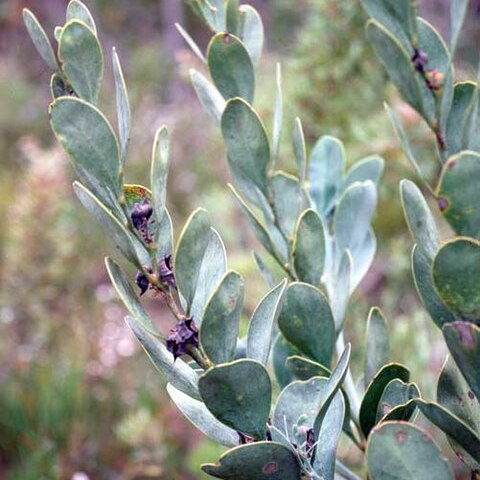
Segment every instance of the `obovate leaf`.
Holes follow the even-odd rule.
[[[74,19],[79,20],[86,24],[96,35],[97,31],[94,20],[90,12],[86,6],[81,1],[77,0],[70,0],[67,9],[66,14],[66,18],[67,22]]]
[[[269,357],[276,324],[282,308],[287,281],[283,280],[278,285],[265,295],[257,306],[252,316],[249,326],[247,340],[247,357],[258,361],[264,365],[266,365]]]
[[[299,279],[304,282],[319,287],[324,269],[325,257],[325,233],[323,224],[319,215],[313,209],[308,209],[302,213],[298,220],[292,250],[294,261],[294,267]]]
[[[59,69],[56,57],[51,44],[45,31],[33,13],[29,9],[23,8],[23,17],[24,23],[33,42],[35,47],[42,58],[53,72]]]
[[[140,269],[145,265],[150,265],[150,260],[149,255],[145,248],[134,235],[127,231],[117,218],[100,202],[100,200],[81,184],[74,181],[73,188],[78,198],[82,204],[97,221],[101,224],[125,258]]]
[[[237,447],[226,452],[219,460],[218,464],[206,464],[202,465],[202,470],[209,475],[227,480],[301,480],[300,469],[297,458],[291,450],[282,444],[275,442],[257,442]]]
[[[173,356],[158,337],[145,328],[142,322],[135,318],[127,316],[125,320],[127,324],[135,335],[156,368],[165,376],[166,380],[179,390],[193,398],[200,400],[198,388],[198,378],[196,373],[182,359],[178,358],[175,360]]]
[[[344,192],[335,211],[334,222],[334,227],[336,242],[338,246],[339,252],[343,254],[346,249],[353,253],[361,247],[369,232],[371,220],[377,204],[377,194],[375,185],[371,181],[367,181],[362,183],[355,183]]]
[[[297,380],[301,380],[303,381],[308,380],[313,377],[327,377],[327,378],[331,375],[331,371],[329,368],[325,367],[317,362],[304,357],[294,355],[288,358],[286,362],[286,365],[289,371],[294,375]]]
[[[438,404],[433,402],[426,402],[422,400],[415,400],[415,404],[426,417],[439,428],[455,442],[459,444],[476,462],[480,462],[480,439],[473,430],[469,427],[459,418]]]
[[[309,202],[305,192],[297,178],[280,171],[275,173],[271,180],[271,187],[273,192],[274,206],[274,211],[281,230],[285,236],[290,242],[293,241],[296,224],[301,213],[309,207]]]
[[[415,242],[423,249],[429,260],[432,260],[438,250],[440,242],[438,231],[432,214],[424,197],[421,192],[415,184],[408,180],[403,180],[400,185],[402,205],[409,229]]]
[[[127,89],[118,55],[115,48],[113,48],[112,57],[113,70],[115,83],[116,95],[117,118],[121,152],[121,162],[124,166],[127,156],[127,151],[130,138],[131,122],[131,113]]]
[[[330,366],[335,342],[335,326],[332,312],[325,296],[316,288],[308,284],[295,282],[287,288],[285,301],[278,321],[280,329],[285,338],[306,355],[326,366]]]
[[[95,107],[80,99],[69,97],[64,97],[55,101],[50,107],[51,126],[58,140],[68,154],[82,183],[109,208],[113,211],[118,218],[123,219],[124,215],[118,204],[118,199],[123,192],[119,180],[120,162],[118,142],[110,124],[103,114]]]
[[[376,416],[379,403],[386,386],[394,379],[398,379],[408,383],[410,377],[410,373],[408,369],[402,365],[393,363],[384,366],[375,376],[368,386],[361,404],[359,415],[360,426],[366,438],[376,423]]]
[[[443,324],[455,321],[455,316],[447,307],[444,302],[440,297],[433,283],[432,268],[432,261],[423,250],[420,246],[415,245],[412,251],[412,268],[415,285],[419,295],[427,310],[432,319],[440,329]]]
[[[412,400],[420,397],[420,392],[417,385],[413,383],[408,384],[398,379],[393,379],[385,388],[378,405],[377,410],[376,421],[377,423],[389,415],[391,411],[402,405],[405,406]],[[401,419],[407,421],[411,419],[408,417]],[[408,413],[413,414],[413,410]]]
[[[473,430],[476,436],[480,438],[480,403],[451,357],[449,357],[445,363],[438,380],[437,389],[437,400],[439,404],[459,418],[469,427]],[[460,445],[450,438],[449,439],[452,447],[456,453],[457,457],[463,461],[472,470],[480,471],[480,462],[474,460]]]
[[[440,296],[448,308],[464,319],[480,320],[480,242],[467,238],[457,238],[444,244],[438,252],[433,262],[433,276],[434,284]]]
[[[313,428],[316,417],[325,399],[327,379],[319,377],[314,377],[306,381],[295,381],[286,386],[280,394],[276,403],[272,419],[272,424],[288,438],[295,438],[295,428],[302,416],[302,426],[309,428]]]
[[[200,329],[200,343],[203,350],[209,359],[214,363],[224,363],[234,359],[236,349],[240,316],[243,303],[244,293],[244,282],[241,276],[237,273],[233,271],[229,271],[224,276],[208,301],[205,308]]]
[[[437,190],[437,197],[441,212],[457,234],[476,238],[480,238],[480,192],[477,186],[480,181],[480,154],[473,152],[462,152],[450,158],[444,166]]]
[[[317,211],[324,220],[328,217],[340,191],[345,161],[345,155],[343,145],[338,139],[328,136],[323,136],[316,144],[311,152],[309,166],[310,194],[313,202]]]
[[[296,378],[287,367],[286,363],[288,358],[294,356],[300,356],[301,352],[293,345],[287,341],[283,335],[279,333],[276,338],[273,346],[272,359],[273,367],[276,379],[281,388],[283,388]]]
[[[412,50],[411,41],[416,32],[416,9],[410,0],[361,0],[362,5],[370,16],[381,24],[396,37],[407,51]]]
[[[243,100],[238,97],[229,101],[223,113],[221,123],[222,132],[226,147],[229,165],[235,180],[241,182],[243,193],[247,194],[244,184],[252,184],[269,199],[268,178],[267,172],[270,160],[270,148],[265,128],[256,112]]]
[[[364,376],[365,388],[369,385],[377,372],[390,361],[390,349],[388,327],[382,312],[379,308],[375,307],[370,310],[369,315],[367,320],[366,335],[365,362],[365,372]]]
[[[249,54],[254,66],[258,65],[262,53],[264,41],[264,29],[261,17],[260,16],[256,9],[249,5],[242,5],[239,7],[240,15],[240,36]]]
[[[371,155],[360,160],[351,167],[344,179],[342,191],[344,191],[356,182],[364,182],[368,180],[372,181],[376,185],[377,185],[384,170],[384,164],[385,162],[383,158],[377,155]]]
[[[168,174],[170,166],[170,137],[166,126],[162,126],[156,133],[152,151],[151,170],[150,176],[151,176],[152,195],[153,199],[152,204],[157,222],[161,222],[164,216],[166,201],[166,194]]]
[[[169,383],[166,388],[172,400],[184,415],[193,425],[204,433],[208,437],[214,441],[219,443],[224,446],[233,447],[239,444],[239,434],[234,430],[226,426],[214,417],[206,407],[204,403],[189,396],[174,387]]]
[[[428,478],[443,480],[453,480],[453,476],[448,463],[435,443],[427,432],[411,424],[404,422],[386,422],[381,424],[372,432],[367,445],[367,455],[368,475],[371,480],[424,480]]]
[[[447,345],[457,365],[476,397],[480,402],[480,378],[478,372],[478,367],[480,364],[480,328],[472,323],[460,322],[455,322],[446,325],[442,328]]]
[[[191,314],[196,321],[200,320],[205,304],[226,270],[226,258],[224,246],[218,234],[211,228],[209,219],[205,210],[199,209],[192,213],[181,234],[177,245],[175,257],[175,275],[178,288],[187,304],[187,315]]]
[[[418,73],[414,69],[409,53],[401,44],[395,36],[391,34],[389,30],[375,20],[370,20],[367,24],[367,37],[373,47],[375,53],[386,69],[392,81],[395,85],[403,99],[422,115],[428,123],[432,123],[435,116],[435,110],[433,102],[433,97],[424,97],[423,93],[425,88],[423,81]],[[425,103],[426,98],[431,101]]]
[[[300,184],[304,185],[303,184],[305,180],[306,170],[306,152],[305,139],[302,124],[300,118],[297,117],[295,120],[293,138],[293,148],[296,161],[297,162],[298,176],[300,180]]]
[[[451,24],[450,33],[450,48],[451,56],[453,57],[455,53],[458,41],[461,31],[466,15],[469,3],[469,0],[452,0],[450,8],[450,26]]]
[[[115,289],[118,295],[129,312],[142,326],[144,329],[149,331],[152,335],[160,336],[156,330],[143,306],[140,302],[137,295],[133,289],[126,275],[118,264],[109,257],[106,257],[105,263],[111,282]]]
[[[335,476],[335,468],[337,448],[344,421],[346,408],[344,398],[342,392],[337,392],[327,410],[318,435],[317,445],[315,450],[314,469],[318,473],[326,480],[334,480]]]
[[[283,112],[283,102],[282,83],[282,79],[281,64],[277,62],[276,69],[276,96],[274,114],[273,123],[272,146],[272,152],[273,156],[272,163],[273,163],[272,168],[274,168],[277,161],[278,160],[280,144],[282,130]]]
[[[260,440],[265,437],[266,425],[270,411],[271,397],[271,383],[267,371],[259,362],[241,359],[230,363],[215,366],[206,371],[199,379],[199,387],[202,398],[209,410],[224,424],[236,430]]]
[[[220,123],[222,115],[226,105],[225,100],[215,86],[206,79],[202,74],[192,68],[190,71],[190,77],[192,84],[199,99],[207,113],[216,121]]]
[[[84,22],[77,20],[71,20],[63,27],[59,43],[59,58],[62,63],[64,71],[75,92],[81,97],[79,98],[96,105],[103,75],[104,65],[103,54],[98,40],[94,32]]]
[[[255,76],[252,61],[246,48],[239,38],[229,33],[219,33],[212,38],[208,47],[207,56],[207,60],[211,76],[215,85],[226,100],[238,97],[243,99],[250,104],[253,102],[255,87]]]

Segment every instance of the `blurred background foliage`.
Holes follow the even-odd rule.
[[[30,7],[50,30],[62,22],[67,0],[0,0],[0,232],[0,480],[73,479],[159,479],[178,480],[201,479],[198,463],[215,459],[220,451],[191,428],[169,402],[161,379],[139,349],[123,322],[123,312],[108,282],[102,259],[112,249],[98,225],[92,222],[71,194],[72,169],[53,139],[47,120],[49,74],[30,43],[21,20],[22,7]],[[266,23],[267,45],[258,75],[257,109],[272,123],[275,62],[282,60],[286,111],[281,160],[287,172],[293,163],[290,132],[296,115],[302,118],[310,148],[320,135],[333,134],[344,140],[350,162],[374,152],[385,156],[386,166],[375,223],[379,244],[377,259],[349,310],[348,331],[354,346],[354,372],[360,372],[366,316],[370,305],[381,305],[390,323],[395,358],[407,364],[427,397],[433,397],[432,385],[444,358],[443,342],[420,304],[411,280],[409,261],[411,245],[398,200],[398,180],[413,174],[398,146],[382,105],[386,97],[406,124],[420,160],[433,177],[437,171],[429,149],[432,144],[414,113],[394,96],[363,35],[364,15],[356,0],[250,0],[261,12]],[[188,82],[188,69],[197,62],[173,27],[177,20],[205,47],[210,35],[179,0],[86,0],[97,20],[106,52],[115,44],[119,52],[128,84],[135,121],[127,175],[131,183],[145,183],[154,131],[165,122],[173,134],[173,157],[168,199],[177,231],[194,206],[207,207],[226,243],[231,267],[239,270],[247,279],[246,319],[267,289],[255,267],[250,253],[255,244],[225,185],[229,179],[219,134],[201,109]],[[459,55],[462,75],[471,75],[478,49],[478,3],[473,1]],[[423,0],[425,16],[448,35],[448,0]],[[148,306],[154,318],[167,329],[172,320],[156,298],[148,298]],[[108,67],[102,94],[103,107],[113,115],[113,80]],[[347,442],[340,453],[354,463],[360,460]]]

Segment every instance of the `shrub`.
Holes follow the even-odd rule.
[[[244,281],[238,273],[228,269],[224,243],[203,208],[193,212],[175,243],[165,200],[169,163],[169,136],[166,126],[158,131],[153,144],[150,188],[124,183],[131,119],[126,85],[117,53],[113,51],[118,121],[118,135],[96,105],[105,64],[94,21],[83,3],[73,0],[68,4],[66,25],[56,28],[57,55],[33,14],[25,9],[24,20],[38,51],[52,70],[50,118],[53,132],[70,157],[79,178],[73,187],[81,203],[107,229],[121,256],[136,268],[137,295],[122,267],[110,257],[105,262],[112,282],[130,314],[125,320],[156,367],[168,380],[167,392],[183,414],[206,435],[229,448],[217,463],[201,466],[208,475],[226,479],[334,479],[335,473],[347,479],[359,478],[335,455],[342,432],[364,453],[369,479],[452,479],[451,469],[431,436],[413,423],[418,410],[446,434],[455,452],[476,478],[480,469],[479,385],[480,345],[480,279],[479,206],[476,179],[480,172],[480,146],[477,133],[479,94],[477,83],[454,83],[453,57],[467,2],[458,0],[452,3],[452,38],[449,50],[433,27],[417,16],[415,3],[408,0],[362,0],[369,17],[366,35],[403,99],[419,113],[434,134],[441,174],[436,187],[423,183],[436,200],[440,211],[458,237],[441,243],[433,217],[419,188],[407,180],[401,183],[402,204],[415,244],[411,258],[417,290],[435,324],[442,329],[450,354],[438,381],[437,401],[425,401],[406,366],[390,361],[387,323],[379,307],[372,308],[368,317],[364,374],[357,384],[349,370],[350,346],[344,342],[344,316],[351,296],[371,265],[377,244],[370,222],[377,203],[377,185],[385,165],[381,158],[372,154],[345,172],[345,152],[340,141],[328,135],[319,139],[307,160],[302,124],[298,118],[290,131],[297,168],[294,176],[276,168],[282,126],[282,98],[280,68],[276,79],[277,99],[271,137],[254,107],[255,67],[260,60],[263,41],[263,24],[256,10],[235,0],[192,0],[192,7],[213,32],[206,56],[180,26],[179,31],[207,68],[210,78],[192,69],[190,78],[202,104],[221,129],[233,184],[229,187],[266,253],[282,270],[284,279],[278,278],[258,252],[253,255],[270,288],[251,316],[247,337],[239,339],[239,322],[244,296]],[[168,332],[160,332],[151,322],[138,297],[152,290],[167,304],[176,322]],[[406,154],[419,176],[422,172],[395,112],[388,111]]]

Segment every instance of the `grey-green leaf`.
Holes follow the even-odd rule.
[[[122,224],[95,195],[78,182],[75,182],[73,186],[76,194],[82,204],[105,229],[122,254],[133,264],[138,268],[142,268],[143,265],[149,265],[150,261],[148,253],[145,248],[136,237],[126,230]]]
[[[302,186],[305,180],[306,170],[306,150],[305,139],[302,124],[300,118],[297,117],[295,120],[293,138],[293,145],[294,155],[296,160],[298,172],[298,177]]]
[[[84,23],[78,20],[71,20],[64,26],[60,37],[59,46],[59,57],[62,63],[64,71],[74,90],[80,98],[96,105],[103,75],[104,65],[103,55],[100,44],[94,32]]]
[[[416,10],[411,0],[360,0],[368,14],[371,17],[381,24],[396,37],[407,51],[412,50],[411,42],[416,32],[415,22],[416,22]]]
[[[243,359],[237,361],[212,367],[199,378],[199,387],[202,398],[209,410],[224,424],[236,430],[260,440],[264,438],[268,417],[270,412],[271,396],[271,382],[265,367],[256,361]]]
[[[120,162],[118,142],[110,124],[104,115],[94,106],[82,100],[71,97],[64,97],[55,101],[50,107],[51,124],[56,137],[68,154],[82,183],[109,208],[119,216],[118,198],[122,193],[119,178]]]
[[[51,44],[43,28],[36,17],[30,10],[25,8],[23,11],[23,18],[25,25],[37,51],[52,71],[56,71],[59,69],[56,57]]]
[[[466,15],[469,3],[469,0],[452,0],[450,7],[450,48],[451,56],[453,57],[455,53],[458,41],[461,31]]]
[[[425,104],[424,99],[421,78],[414,68],[409,54],[405,48],[385,27],[374,20],[370,20],[367,25],[367,37],[373,47],[375,53],[386,69],[392,81],[405,101],[421,114],[429,123],[433,122],[435,114],[434,110],[434,106],[429,103]]]
[[[360,426],[366,438],[375,425],[378,406],[385,388],[393,379],[399,379],[404,382],[408,382],[410,377],[410,373],[408,369],[402,365],[396,363],[392,363],[386,365],[380,369],[369,384],[361,404],[359,418]]]
[[[368,478],[372,480],[423,480],[429,478],[437,480],[454,480],[453,474],[447,461],[442,455],[441,451],[427,432],[411,424],[404,422],[385,422],[375,429],[370,438],[367,447]]]
[[[433,261],[433,281],[436,289],[444,303],[461,319],[476,321],[480,319],[480,242],[472,238],[458,237],[442,245]]]
[[[330,367],[335,341],[335,328],[333,316],[330,306],[326,298],[316,287],[303,283],[293,283],[287,288],[285,301],[278,321],[280,329],[285,338],[306,355],[326,366]]]
[[[298,219],[302,212],[309,207],[309,202],[307,196],[298,179],[281,171],[277,171],[271,179],[271,187],[273,194],[273,206],[277,221],[282,232],[289,242],[293,242],[294,234]]]
[[[480,378],[478,372],[478,367],[480,364],[480,327],[474,324],[465,322],[454,322],[443,326],[443,331],[447,345],[457,365],[476,397],[480,402]]]
[[[432,319],[439,328],[445,323],[451,322],[455,320],[455,316],[449,309],[439,295],[434,285],[432,273],[432,261],[419,245],[415,245],[412,251],[412,268],[415,285],[419,295]]]
[[[408,180],[403,180],[400,185],[401,196],[402,204],[409,229],[415,242],[421,247],[429,259],[432,260],[438,250],[440,242],[439,235],[433,216],[423,195],[416,185],[412,182]]]
[[[240,5],[240,36],[249,54],[254,66],[258,65],[262,53],[264,41],[264,29],[261,17],[260,16],[256,9],[249,5]]]
[[[377,372],[390,361],[390,349],[388,327],[382,312],[379,308],[375,307],[370,310],[369,315],[367,320],[366,335],[365,362],[365,372],[364,376],[365,388],[369,385]]]
[[[199,72],[194,69],[190,69],[190,75],[191,81],[197,95],[205,110],[216,122],[220,123],[222,115],[226,105],[225,100],[215,86]]]
[[[279,155],[280,143],[281,139],[283,116],[283,103],[282,80],[282,75],[281,64],[277,62],[276,69],[276,95],[274,113],[273,123],[272,146],[272,150],[273,157],[272,162],[274,167],[277,162]]]
[[[405,406],[413,399],[420,398],[420,392],[417,385],[413,383],[408,384],[398,379],[393,379],[385,388],[378,405],[376,419],[377,422],[388,417],[390,412],[394,409],[400,406]],[[415,410],[406,409],[409,413],[413,413]],[[411,418],[402,418],[407,421]]]
[[[342,191],[344,191],[354,183],[357,182],[364,182],[368,180],[372,181],[376,185],[377,185],[384,170],[384,166],[385,162],[383,158],[377,155],[371,155],[360,160],[351,167],[344,179]]]
[[[480,461],[480,439],[472,429],[468,426],[459,418],[435,402],[428,402],[418,399],[414,402],[420,410],[426,417],[466,451],[470,455],[478,462]]]
[[[206,59],[201,50],[197,44],[189,34],[180,24],[176,23],[175,22],[175,27],[191,49],[195,54],[200,59],[202,63],[207,63]]]
[[[283,280],[265,295],[257,306],[250,321],[247,339],[247,357],[258,361],[266,366],[269,356],[273,340],[273,336],[278,318],[282,308],[287,281]]]
[[[326,219],[334,205],[341,188],[343,174],[345,161],[345,155],[343,145],[338,139],[328,136],[323,136],[318,141],[311,152],[309,166],[310,194],[316,209],[323,219]]]
[[[239,97],[245,100],[249,103],[253,102],[255,87],[255,76],[253,64],[248,52],[245,46],[239,38],[229,33],[219,33],[212,38],[208,47],[207,56],[207,60],[211,76],[215,85],[226,100]]]
[[[112,284],[123,303],[131,315],[147,330],[154,335],[158,335],[158,334],[142,304],[141,304],[137,295],[133,289],[125,273],[117,263],[109,257],[106,257],[105,264]]]
[[[234,359],[236,349],[240,317],[243,302],[244,292],[244,282],[241,276],[237,272],[229,271],[224,276],[208,301],[204,310],[200,330],[200,345],[207,356],[214,364],[225,363]]]
[[[168,174],[170,166],[170,137],[166,126],[162,126],[156,133],[152,151],[151,170],[151,183],[153,202],[153,206],[157,222],[161,222],[164,216],[166,201],[166,194]]]
[[[252,184],[258,188],[266,198],[269,198],[268,181],[268,168],[270,160],[270,147],[265,128],[258,115],[249,104],[238,97],[229,101],[222,116],[221,127],[227,151],[229,165],[234,179]]]
[[[437,389],[437,402],[456,416],[475,432],[476,436],[480,438],[480,403],[461,373],[451,356],[449,356],[442,370],[438,380]],[[449,437],[452,448],[456,451],[459,458],[473,470],[480,470],[480,462],[476,461],[456,442]]]
[[[325,262],[325,230],[321,218],[314,210],[308,209],[301,214],[297,224],[292,251],[295,270],[300,281],[319,287],[323,273]]]
[[[130,139],[131,121],[131,113],[127,89],[121,66],[118,55],[114,47],[113,49],[112,56],[113,71],[115,83],[117,116],[119,136],[121,152],[121,162],[124,166],[127,156],[128,143]]]
[[[193,398],[200,400],[198,388],[198,377],[194,370],[189,366],[180,358],[175,359],[158,337],[145,328],[143,324],[135,318],[131,317],[126,317],[126,322],[142,346],[155,367],[165,376],[166,380],[179,390]]]
[[[343,194],[336,209],[334,219],[334,227],[336,242],[341,253],[347,249],[352,253],[359,249],[367,237],[370,228],[370,224],[377,204],[377,194],[375,185],[371,181],[367,181],[362,183],[356,183],[349,187]]]
[[[74,19],[79,20],[86,24],[96,35],[97,31],[93,17],[87,7],[81,1],[77,0],[70,0],[67,9],[66,14],[66,18],[67,22]]]
[[[202,465],[202,470],[209,475],[226,480],[301,480],[300,469],[298,461],[291,449],[279,443],[273,442],[256,442],[246,445],[242,445],[228,451],[220,458],[218,463],[214,464],[206,464]]]
[[[226,270],[226,264],[224,247],[215,231],[211,228],[209,219],[205,210],[199,209],[192,213],[181,234],[177,245],[175,257],[175,272],[178,289],[187,303],[187,314],[192,314],[197,322],[201,317],[205,304]]]
[[[226,446],[231,447],[238,446],[239,438],[238,432],[228,427],[215,418],[211,412],[206,407],[204,403],[189,396],[176,388],[171,384],[167,384],[167,390],[172,400],[184,415],[193,425],[204,433],[208,437],[214,441]]]

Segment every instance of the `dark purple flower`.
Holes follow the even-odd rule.
[[[159,272],[160,280],[162,283],[174,288],[176,288],[175,278],[174,275],[172,259],[172,255],[167,255],[162,258],[158,264],[158,268]]]
[[[135,228],[139,231],[146,243],[151,243],[152,241],[151,235],[149,233],[148,228],[148,224],[153,212],[152,206],[149,200],[145,199],[142,203],[138,202],[134,204],[130,216],[133,224]]]
[[[135,278],[135,282],[138,287],[139,287],[140,291],[140,296],[144,294],[148,289],[150,284],[149,281],[143,272],[137,271]]]
[[[190,344],[197,349],[199,345],[198,332],[198,327],[192,318],[176,323],[178,324],[170,330],[166,342],[166,347],[173,355],[175,359],[187,353],[187,348]]]
[[[423,73],[428,62],[428,57],[427,53],[420,49],[416,48],[413,55],[411,59],[414,67],[418,72]]]

